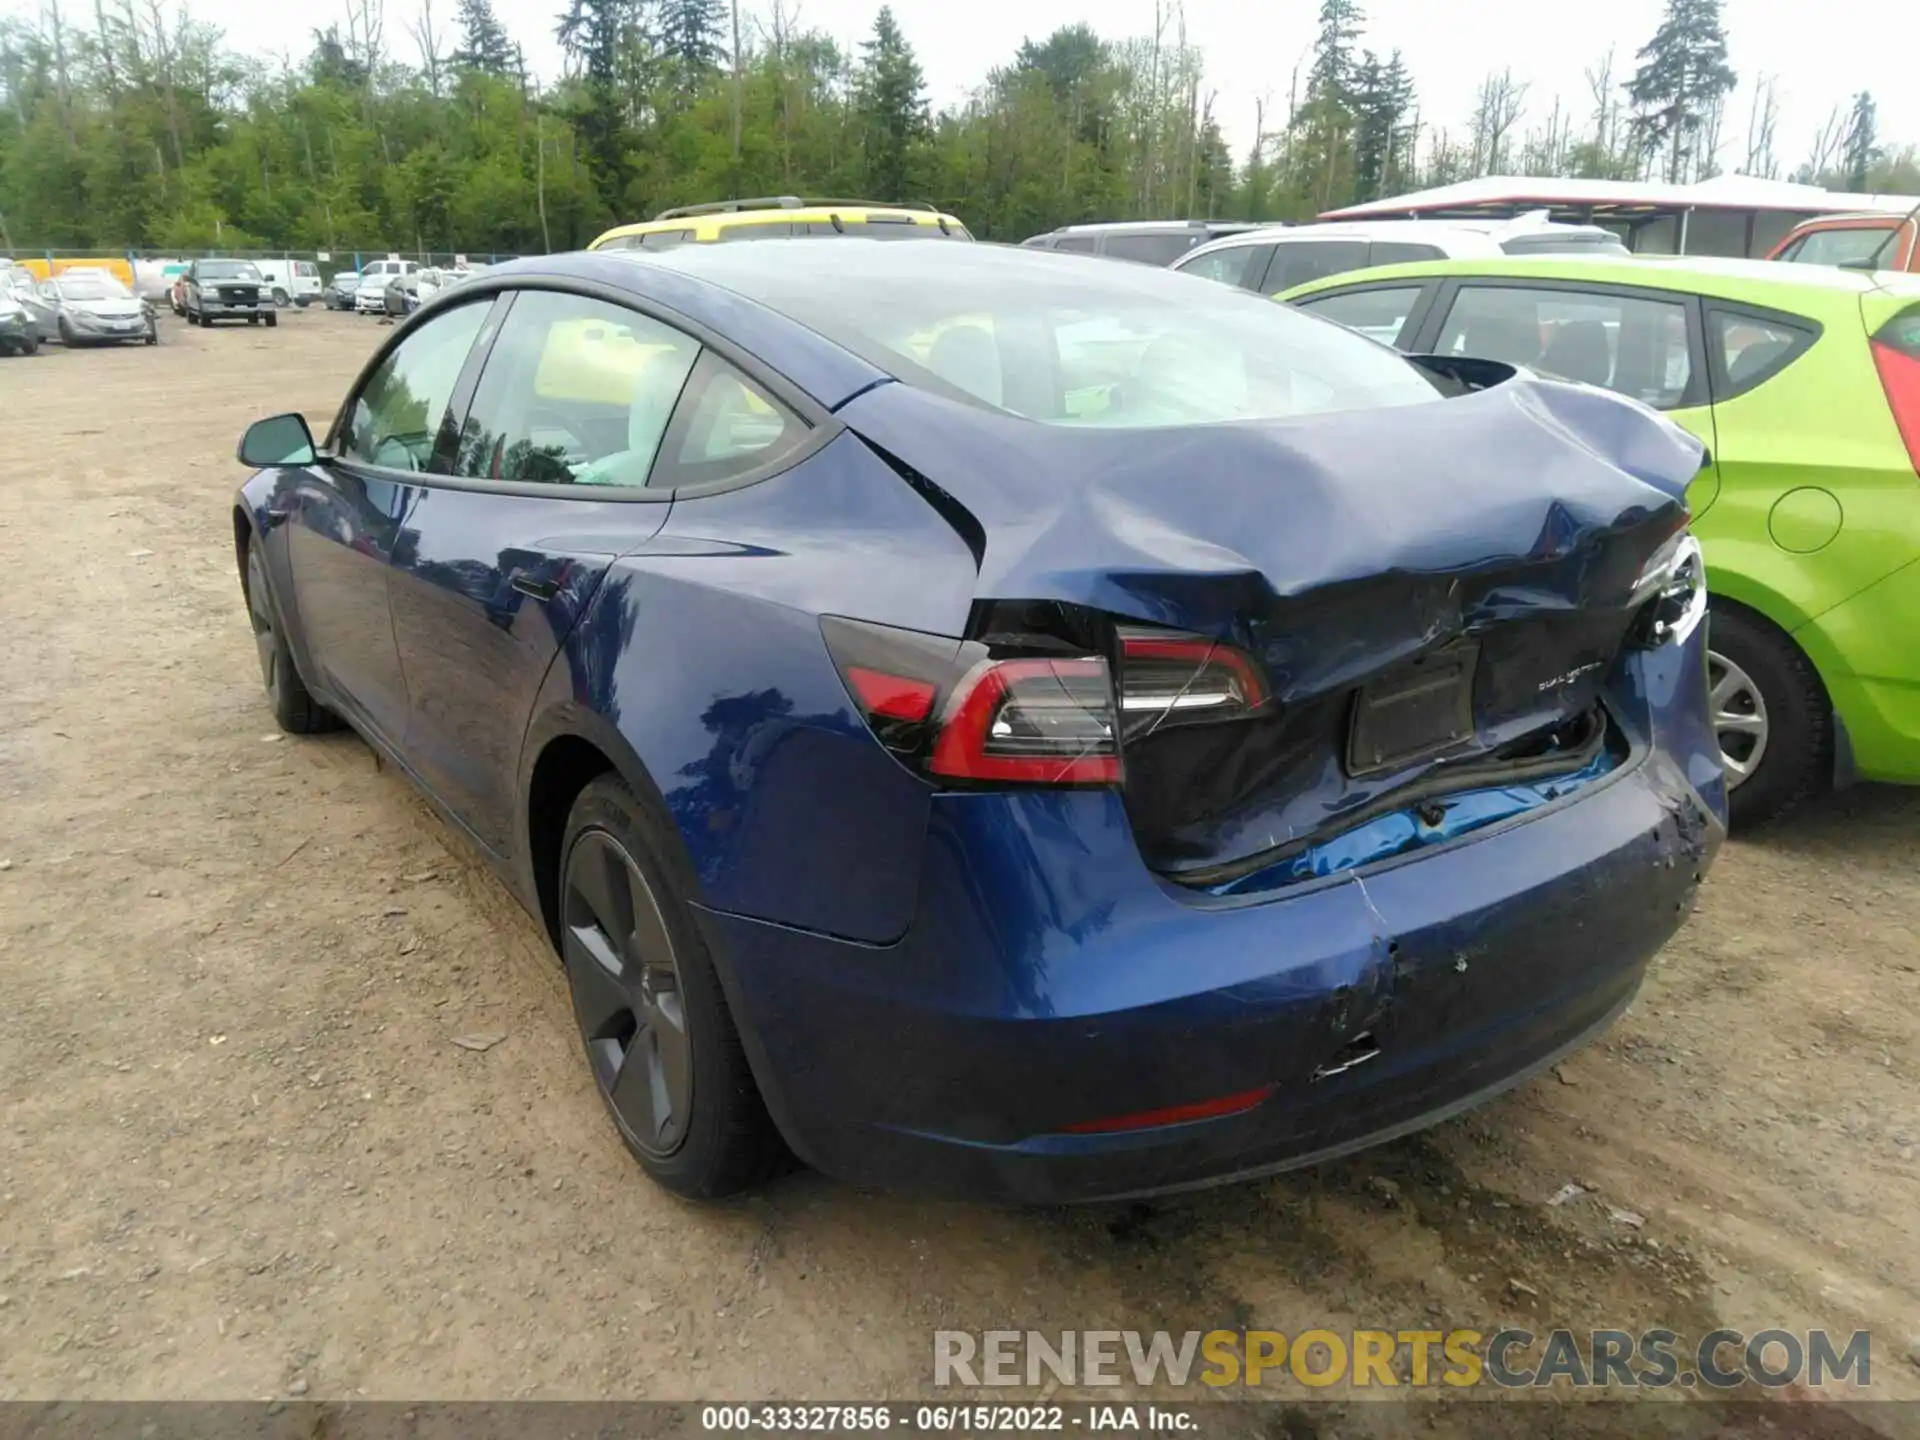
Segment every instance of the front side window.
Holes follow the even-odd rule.
[[[1384,344],[1397,345],[1407,321],[1420,297],[1423,286],[1415,285],[1373,288],[1327,295],[1309,296],[1298,302],[1299,308],[1345,326]]]
[[[1075,253],[1092,254],[1097,253],[1099,244],[1097,237],[1089,235],[1067,235],[1056,238],[1052,247],[1057,250]]]
[[[1685,304],[1611,292],[1519,286],[1468,285],[1459,292],[1436,347],[1438,353],[1500,360],[1558,378],[1605,387],[1661,409],[1681,405],[1693,377]]]
[[[468,353],[491,305],[487,300],[452,309],[408,334],[384,359],[351,404],[349,424],[342,448],[346,457],[384,468],[421,473],[429,471],[448,416],[447,409]]]

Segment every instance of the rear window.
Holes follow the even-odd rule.
[[[717,277],[912,384],[1046,424],[1100,428],[1142,428],[1275,418],[1423,402],[1440,398],[1436,387],[1403,358],[1350,332],[1229,287],[1198,286],[1172,272],[1133,266],[1063,264],[1010,251],[977,251],[984,263],[925,263],[889,246],[889,253],[869,252],[858,266],[758,265]]]
[[[1104,253],[1111,257],[1158,266],[1169,265],[1193,247],[1197,236],[1181,233],[1146,233],[1142,234],[1109,234]]]
[[[1795,263],[1834,265],[1861,265],[1873,260],[1884,245],[1883,260],[1892,255],[1897,247],[1888,241],[1897,226],[1893,223],[1883,226],[1856,226],[1808,231],[1782,254],[1781,259]]]

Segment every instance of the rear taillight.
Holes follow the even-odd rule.
[[[826,616],[821,623],[826,645],[860,711],[880,742],[910,765],[946,782],[994,784],[1111,785],[1123,780],[1113,686],[1106,658],[1094,655],[1008,654],[1000,647]]]
[[[1269,693],[1257,667],[1245,652],[1209,638],[1135,629],[1121,631],[1123,673],[1121,706],[1126,735],[1131,738],[1168,726],[1248,718],[1267,705]]]
[[[1894,419],[1916,472],[1920,475],[1920,306],[1893,317],[1872,339],[1871,349],[1875,364]]]

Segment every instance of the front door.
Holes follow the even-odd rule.
[[[299,626],[319,682],[330,695],[391,746],[404,736],[408,699],[393,631],[388,594],[388,569],[398,534],[406,480],[431,464],[458,378],[488,308],[483,303],[459,307],[411,333],[386,355],[347,404],[335,428],[331,461],[301,471],[288,496],[288,557]]]

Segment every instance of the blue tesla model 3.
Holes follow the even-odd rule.
[[[322,442],[294,415],[261,420],[245,436],[233,536],[266,688],[281,725],[302,733],[346,722],[407,772],[545,924],[566,971],[587,1060],[621,1138],[661,1185],[708,1197],[753,1185],[782,1148],[845,1180],[1038,1203],[1160,1192],[1310,1163],[1432,1124],[1521,1081],[1608,1026],[1684,916],[1724,833],[1725,791],[1705,697],[1702,566],[1682,498],[1703,457],[1698,442],[1634,401],[1460,356],[1405,357],[1326,321],[1188,275],[990,246],[903,246],[854,239],[550,257],[509,264],[429,302],[372,357]]]

